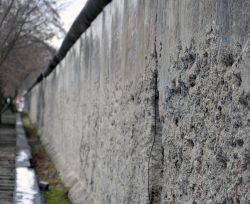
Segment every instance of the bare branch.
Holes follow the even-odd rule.
[[[11,2],[7,9],[0,22],[0,30],[1,28],[3,23],[7,17],[11,10],[15,0],[11,0]]]

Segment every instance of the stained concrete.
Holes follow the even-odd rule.
[[[250,9],[250,2],[246,0],[233,1],[197,0],[157,0],[153,1],[147,0],[114,0],[104,10],[81,37],[53,73],[45,80],[33,89],[27,98],[28,108],[32,118],[37,124],[43,142],[59,170],[64,181],[71,189],[69,195],[74,203],[187,203],[249,203],[249,185],[250,79],[250,41],[249,35]]]

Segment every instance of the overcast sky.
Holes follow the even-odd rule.
[[[60,14],[63,25],[66,31],[68,31],[70,28],[75,19],[83,8],[87,0],[65,0],[66,3],[65,4],[61,10],[59,14]],[[59,48],[61,44],[63,39],[53,39],[51,43],[54,47],[58,49]],[[60,1],[64,2],[62,0]]]

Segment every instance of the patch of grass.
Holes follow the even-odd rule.
[[[28,115],[29,114],[24,113],[22,116],[24,127],[26,132],[28,136],[29,143],[31,147],[32,155],[32,165],[36,172],[39,180],[49,182],[49,190],[47,191],[43,191],[44,200],[45,204],[71,204],[70,200],[68,198],[68,193],[69,189],[65,187],[62,183],[58,173],[54,165],[48,156],[45,150],[40,141],[39,136],[35,127],[32,123]]]
[[[26,129],[32,129],[32,124],[29,118],[30,117],[25,116],[25,118],[24,116],[22,120],[23,122],[23,127]]]
[[[32,144],[31,147],[32,155],[35,156],[36,156],[42,153],[43,149],[41,145],[39,144]]]
[[[33,127],[33,125],[29,116],[26,112],[22,112],[21,114],[23,125],[24,128],[27,129],[32,129]]]
[[[38,136],[37,130],[35,126],[32,122],[29,116],[26,112],[22,112],[21,115],[24,129],[25,129],[27,137],[28,135],[29,140],[37,140]]]
[[[50,188],[50,190],[48,191],[44,191],[43,193],[45,201],[46,204],[69,204],[70,202],[66,199],[64,199],[68,197],[68,189],[66,188],[59,189],[55,188]]]

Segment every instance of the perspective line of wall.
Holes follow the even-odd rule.
[[[92,23],[52,73],[44,80],[33,88],[31,92],[26,96],[27,108],[33,120],[37,125],[42,141],[57,167],[63,180],[70,188],[70,197],[75,204],[152,204],[185,203],[196,204],[249,203],[250,151],[250,1],[246,0],[153,0],[113,0]]]

